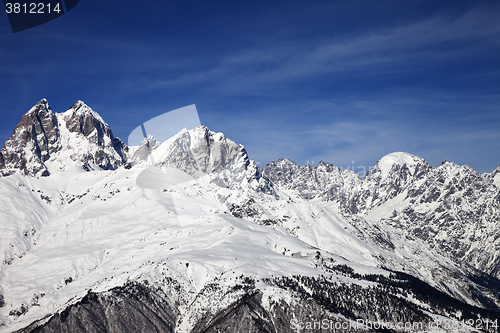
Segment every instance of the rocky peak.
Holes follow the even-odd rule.
[[[118,138],[114,137],[110,127],[101,117],[98,113],[94,111],[82,101],[77,101],[70,109],[60,115],[60,122],[64,124],[72,141],[64,148],[71,151],[72,155],[71,159],[82,166],[85,170],[100,169],[108,170],[115,169],[125,163],[128,156],[128,147]]]
[[[338,169],[338,167],[328,162],[326,162],[320,161],[318,164],[318,168],[321,169],[330,170],[334,169]]]
[[[292,182],[294,175],[300,168],[298,164],[285,158],[284,158],[268,163],[264,169],[264,175],[274,183],[278,186],[283,186]]]
[[[352,169],[340,169],[336,166],[327,162],[321,162],[316,166],[299,167],[297,164],[285,159],[269,163],[263,173],[280,189],[295,190],[300,197],[307,199],[318,197],[325,201],[332,201],[337,202],[341,211],[347,214],[354,214],[364,212],[382,204],[400,194],[414,182],[426,176],[432,168],[424,159],[404,152],[395,152],[385,156],[376,163],[373,168],[369,170],[365,178],[361,179]]]
[[[249,186],[258,191],[275,193],[267,178],[262,176],[262,171],[254,161],[250,161],[244,147],[227,138],[223,134],[210,131],[206,126],[199,126],[190,130],[184,129],[166,141],[159,143],[154,137],[149,136],[144,139],[139,147],[132,147],[133,153],[131,159],[131,165],[145,161],[152,167],[151,172],[156,172],[173,168],[177,169],[195,178],[209,176],[211,182],[223,187]],[[143,171],[144,177],[148,177],[149,168]]]
[[[132,149],[135,149],[131,153],[131,162],[146,161],[153,150],[157,148],[160,144],[153,135],[147,135],[142,141],[140,146]]]
[[[94,111],[82,101],[78,101],[67,111],[63,115],[68,131],[74,133],[79,133],[100,146],[104,146],[105,145],[114,139],[112,132],[108,124],[101,118],[99,114]]]
[[[428,171],[431,167],[423,158],[404,152],[394,152],[385,156],[375,163],[374,167],[367,172],[366,178],[373,180],[377,179],[383,183],[389,176],[393,176],[394,174],[398,174],[402,177],[406,178],[411,177],[418,177],[422,176],[422,173]]]
[[[352,188],[347,188],[347,193],[340,197],[351,197],[347,202],[345,199],[341,205],[343,212],[348,214],[357,213],[365,213],[375,207],[379,206],[407,190],[415,181],[422,179],[427,176],[432,168],[423,158],[404,152],[394,152],[385,156],[375,163],[374,167],[367,172],[366,176],[360,183],[358,187]],[[337,199],[329,196],[328,201],[336,201]]]
[[[83,102],[79,101],[63,114],[54,113],[51,109],[47,100],[43,98],[25,114],[0,152],[0,176],[7,176],[17,172],[31,176],[49,176],[52,169],[60,171],[72,165],[80,166],[87,170],[96,168],[105,169],[113,169],[124,163],[128,147],[119,139],[114,137],[108,124],[95,112]],[[64,134],[65,140],[61,140]]]
[[[270,162],[268,165],[274,167],[282,166],[282,167],[286,166],[290,166],[295,168],[299,168],[299,165],[296,163],[286,158],[285,158],[278,159],[280,160]]]
[[[5,143],[3,148],[0,152],[0,176],[6,176],[12,174],[18,171],[25,175],[47,176],[49,172],[44,164],[53,154],[61,148],[60,135],[56,116],[52,111],[48,102],[45,98],[32,107],[28,112],[22,116],[21,120],[14,130],[12,135]]]
[[[190,130],[184,129],[168,140],[155,146],[151,152],[154,163],[158,166],[171,166],[183,171],[193,176],[200,176],[224,169],[229,170],[233,170],[236,168],[245,168],[249,165],[249,161],[247,153],[243,146],[237,144],[231,140],[227,139],[222,133],[217,133],[210,131],[206,126],[200,126]]]

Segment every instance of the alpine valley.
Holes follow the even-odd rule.
[[[114,136],[109,126],[98,114],[80,100],[64,113],[54,113],[44,98],[25,114],[0,153],[0,331],[5,332],[432,332],[497,332],[500,316],[500,167],[486,175],[448,161],[434,168],[421,158],[401,151],[381,157],[362,179],[353,170],[341,169],[329,163],[302,167],[284,158],[260,168],[248,157],[244,147],[203,126],[182,131],[163,143],[148,135],[139,146],[130,147]],[[139,186],[141,181],[156,186]]]

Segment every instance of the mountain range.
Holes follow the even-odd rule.
[[[496,331],[500,312],[500,167],[483,175],[471,168],[446,161],[435,168],[419,157],[400,151],[383,156],[363,178],[353,171],[324,162],[302,167],[287,159],[280,159],[261,169],[248,155],[244,147],[203,126],[183,130],[163,143],[148,135],[139,146],[128,146],[113,134],[109,125],[81,100],[64,113],[54,113],[44,98],[25,114],[0,152],[0,332],[319,332],[394,331],[457,332]]]

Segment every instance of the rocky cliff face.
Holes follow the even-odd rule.
[[[0,175],[5,176],[10,175],[17,171],[25,175],[40,176],[48,176],[49,172],[44,163],[48,160],[61,149],[61,139],[56,115],[52,111],[47,100],[43,99],[22,117],[20,122],[14,130],[12,135],[5,143],[3,148],[0,152]]]
[[[107,123],[95,112],[82,101],[78,101],[67,111],[61,115],[62,121],[69,133],[70,139],[77,138],[74,142],[70,143],[71,146],[80,145],[82,140],[87,147],[87,151],[77,156],[72,155],[72,159],[82,162],[84,167],[93,169],[95,168],[107,170],[111,169],[115,169],[120,166],[126,161],[128,148],[120,139],[113,136],[111,129]]]
[[[120,139],[114,137],[108,124],[96,113],[81,101],[76,102],[66,113],[59,114],[52,111],[47,100],[43,99],[24,115],[11,136],[5,143],[3,148],[0,152],[0,176],[6,176],[19,172],[28,176],[48,176],[51,172],[63,170],[68,167],[79,166],[85,169],[115,169],[124,163],[127,157],[127,147]]]
[[[216,311],[201,311],[190,332],[197,333],[227,332],[232,333],[248,332],[259,333],[291,333],[299,331],[336,332],[379,332],[381,328],[373,325],[385,323],[385,327],[390,328],[392,323],[411,323],[411,327],[405,330],[415,332],[437,331],[452,324],[440,322],[439,327],[430,313],[453,317],[459,320],[462,316],[469,317],[489,318],[492,322],[500,317],[499,313],[463,304],[410,276],[397,272],[388,277],[374,275],[361,277],[365,281],[379,281],[379,286],[361,287],[355,284],[350,285],[332,283],[326,279],[303,276],[278,277],[266,280],[267,284],[276,288],[278,292],[291,295],[287,300],[265,295],[255,287],[255,280],[247,279],[244,284],[235,284],[232,289],[243,290],[232,302]],[[43,320],[37,321],[16,333],[47,333],[106,332],[114,333],[153,332],[181,332],[182,315],[173,299],[181,295],[165,295],[160,288],[130,281],[125,286],[113,288],[109,291],[100,293],[90,292],[78,302],[66,308],[61,312]],[[425,302],[430,306],[425,311],[403,298],[396,296],[400,287],[417,299]],[[345,269],[344,274],[353,275],[348,267],[337,267],[338,270]],[[467,324],[460,327],[456,325],[456,331],[467,331]],[[490,327],[488,331],[495,332],[494,328]],[[347,319],[356,317],[356,321]]]
[[[178,312],[165,295],[146,286],[130,283],[126,286],[116,288],[104,293],[96,293],[90,292],[76,304],[68,307],[62,312],[52,317],[45,323],[36,322],[17,332],[42,332],[46,333],[95,332],[175,332],[176,323]]]

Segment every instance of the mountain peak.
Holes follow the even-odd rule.
[[[404,164],[408,165],[412,165],[416,163],[416,159],[421,159],[419,157],[406,152],[393,152],[386,155],[380,159],[380,162],[384,164],[388,164],[390,165],[397,164],[401,165]]]
[[[99,138],[105,138],[113,139],[113,135],[109,126],[98,113],[94,111],[87,105],[83,101],[79,100],[71,106],[71,108],[62,114],[62,117],[66,123],[66,126],[70,132],[76,132],[82,134],[87,137],[91,136]],[[98,144],[102,145],[104,140],[98,140]]]
[[[82,101],[78,101],[67,111],[62,114],[54,113],[51,109],[47,100],[42,99],[23,115],[20,122],[14,130],[12,135],[6,142],[0,153],[0,176],[7,176],[17,172],[31,176],[48,176],[52,170],[63,170],[73,165],[79,165],[88,170],[97,168],[106,169],[114,169],[123,163],[125,153],[127,149],[120,140],[113,137],[110,127],[100,116]],[[68,138],[63,140],[63,136]]]
[[[39,113],[42,112],[46,113],[50,113],[52,112],[48,101],[44,98],[43,98],[30,109],[24,116],[28,116],[35,113]]]
[[[44,98],[42,98],[39,102],[35,104],[35,106],[48,104],[48,100]]]
[[[79,100],[71,106],[69,110],[64,113],[64,117],[67,118],[72,117],[70,116],[76,115],[82,117],[90,116],[99,122],[108,127],[110,126],[105,122],[101,116],[81,100]]]
[[[59,132],[57,119],[55,114],[52,111],[46,99],[42,99],[36,104],[26,113],[22,116],[21,120],[14,130],[12,136],[5,142],[4,146],[0,152],[0,176],[6,176],[19,171],[26,175],[38,175],[47,176],[49,173],[44,163],[50,158],[52,154],[60,148]]]
[[[47,99],[43,98],[38,102],[37,102],[33,108],[37,107],[35,106],[43,105],[47,105],[49,104]]]
[[[406,152],[393,152],[382,157],[376,164],[380,170],[382,178],[386,178],[390,173],[394,165],[402,166],[406,166],[410,171],[413,175],[418,164],[427,165],[429,164],[422,158],[411,154]]]
[[[276,161],[275,161],[268,163],[268,166],[272,167],[276,167],[278,166],[282,167],[287,166],[294,168],[299,168],[299,165],[296,163],[286,158],[281,158]]]

